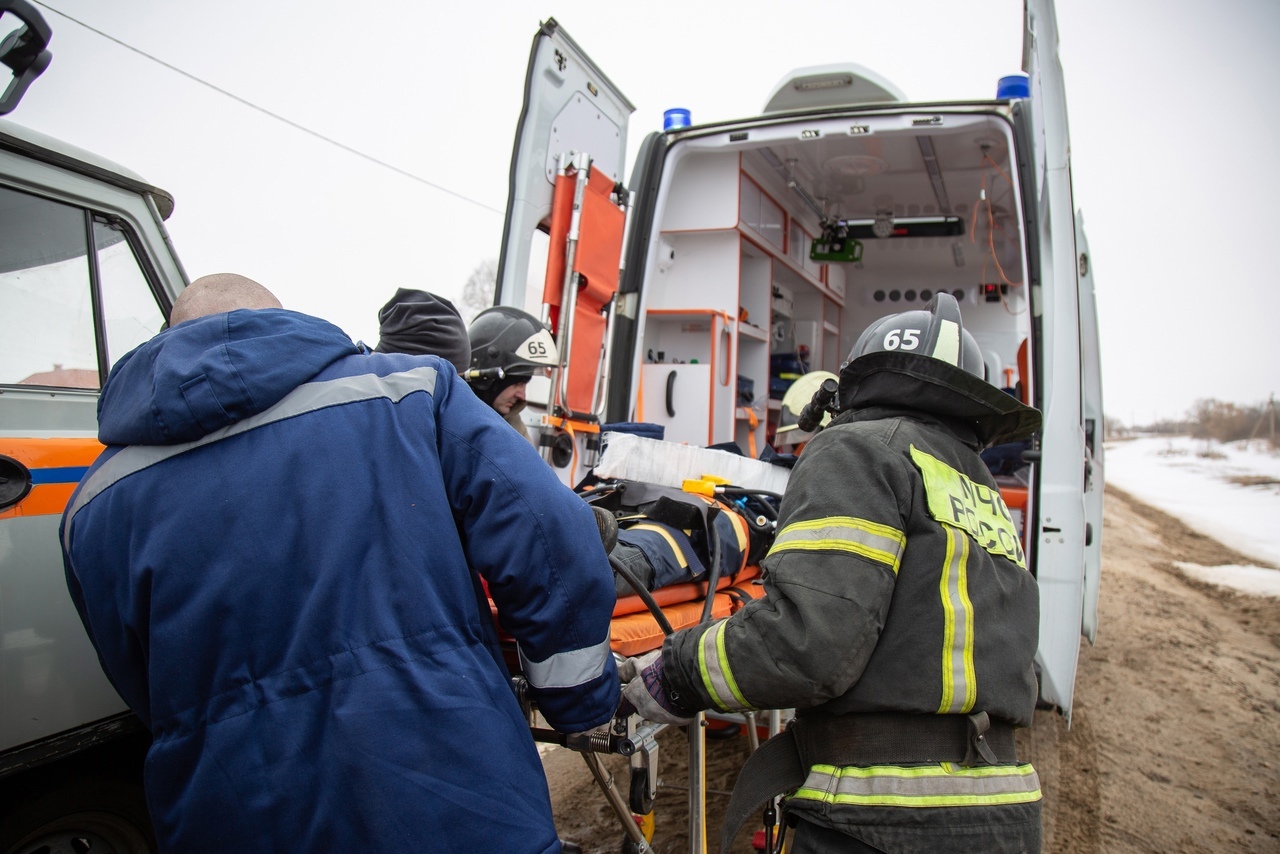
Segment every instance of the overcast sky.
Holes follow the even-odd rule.
[[[998,77],[1021,70],[1021,0],[902,0],[789,3],[770,2],[605,4],[581,1],[465,3],[206,0],[51,0],[43,5],[54,32],[52,65],[10,119],[118,161],[176,196],[170,232],[191,277],[227,270],[251,276],[274,290],[288,307],[322,316],[372,345],[377,339],[376,311],[398,287],[420,287],[457,299],[471,270],[499,252],[511,149],[530,45],[541,20],[553,16],[636,106],[629,135],[630,157],[669,107],[687,107],[696,123],[754,115],[789,68],[845,61],[871,67],[918,101],[992,98]],[[1255,405],[1280,389],[1280,289],[1274,259],[1280,123],[1274,106],[1280,71],[1280,3],[1270,0],[1067,0],[1057,9],[1071,126],[1075,202],[1084,212],[1099,299],[1106,411],[1128,424],[1184,414],[1201,397]],[[58,11],[236,96],[419,178],[381,167],[235,101],[74,22]]]

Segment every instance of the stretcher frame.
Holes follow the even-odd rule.
[[[536,704],[529,695],[522,674],[512,678],[534,742],[564,747],[580,753],[600,790],[620,822],[628,852],[644,854],[653,850],[646,830],[653,832],[653,802],[658,790],[658,736],[670,726],[641,719],[639,715],[617,716],[606,726],[584,733],[565,734],[538,724]],[[688,773],[688,834],[690,854],[703,854],[707,851],[706,802],[706,730],[710,720],[744,725],[750,753],[759,748],[760,713],[769,738],[782,730],[783,712],[777,709],[743,713],[699,712],[687,727]],[[662,612],[684,627],[701,623],[683,621],[681,611],[701,610],[710,586],[704,582],[689,582],[653,591],[655,598],[661,599]],[[743,605],[726,591],[759,580],[760,568],[752,563],[733,575],[720,578],[714,596],[725,603],[713,607],[711,620],[722,618]],[[620,791],[617,782],[601,760],[600,753],[628,756],[630,777],[627,797]],[[644,608],[639,596],[620,597],[614,620],[643,616],[659,624]],[[503,637],[503,653],[511,673],[519,674],[519,658],[513,641]],[[662,648],[662,636],[658,634],[656,646],[642,651],[649,652]],[[633,656],[643,652],[630,647]]]

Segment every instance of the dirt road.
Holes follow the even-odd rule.
[[[1039,712],[1034,728],[1021,734],[1020,749],[1036,766],[1043,781],[1045,852],[1190,852],[1223,851],[1280,852],[1280,601],[1232,594],[1185,577],[1174,565],[1175,561],[1212,565],[1251,562],[1225,546],[1189,530],[1175,520],[1111,488],[1106,498],[1100,628],[1096,646],[1082,644],[1071,728],[1056,713]],[[588,854],[619,851],[623,833],[578,754],[555,748],[545,759],[560,836],[579,843]],[[687,852],[684,736],[675,729],[661,736],[660,773],[665,785],[657,798],[655,852]],[[727,792],[746,753],[745,737],[708,741],[708,836],[714,849]],[[608,763],[625,795],[628,778],[625,761],[611,756]],[[745,831],[734,850],[751,851]]]

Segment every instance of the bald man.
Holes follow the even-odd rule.
[[[238,309],[255,310],[274,308],[282,308],[280,301],[267,289],[252,279],[236,274],[220,273],[201,277],[181,292],[175,301],[171,312],[170,321],[171,326],[193,319]]]
[[[541,763],[499,650],[481,579],[486,581],[504,627],[519,643],[524,675],[544,717],[562,732],[585,731],[612,719],[620,684],[608,644],[614,585],[591,510],[558,481],[536,452],[471,392],[450,363],[436,356],[370,353],[324,320],[285,310],[268,289],[240,275],[220,274],[198,279],[176,300],[169,328],[119,360],[103,388],[98,438],[108,446],[73,494],[61,524],[68,587],[109,678],[154,736],[144,770],[148,803],[161,849],[170,852],[419,850],[528,852],[560,851]]]

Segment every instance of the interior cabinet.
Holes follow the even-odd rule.
[[[811,211],[789,207],[799,200],[769,177],[746,170],[737,155],[712,162],[699,153],[672,178],[670,193],[682,203],[667,205],[668,216],[661,225],[662,257],[670,259],[651,274],[644,311],[641,381],[636,417],[665,426],[667,440],[703,445],[735,441],[746,454],[758,455],[775,427],[781,402],[770,394],[770,365],[772,355],[803,352],[810,369],[837,370],[844,355],[840,352],[845,271],[809,259],[810,246],[821,227]],[[722,200],[736,189],[737,211],[729,211]],[[689,181],[681,182],[679,174],[688,171]]]

